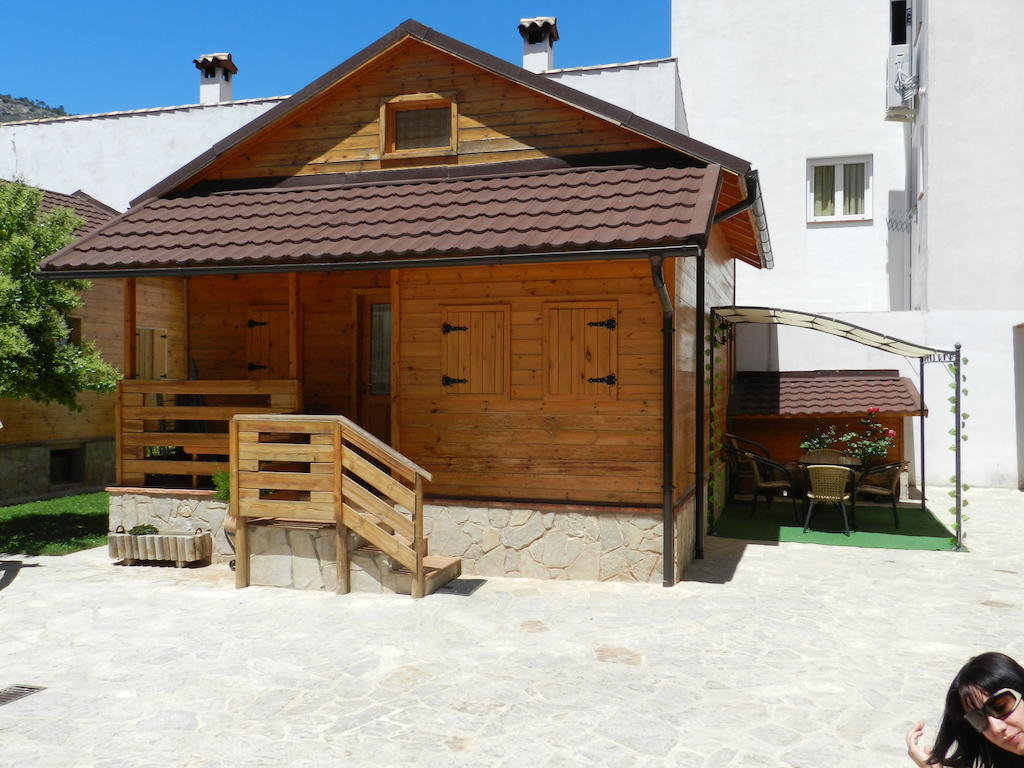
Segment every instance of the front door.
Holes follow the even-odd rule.
[[[378,438],[390,444],[391,408],[391,305],[388,293],[368,293],[357,296],[357,356],[356,411],[358,424]]]
[[[247,318],[247,377],[251,379],[289,379],[289,334],[288,311],[287,307],[250,307]]]

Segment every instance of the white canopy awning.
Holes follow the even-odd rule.
[[[926,358],[936,355],[954,355],[953,350],[944,350],[901,340],[884,334],[831,317],[793,310],[778,308],[746,306],[722,306],[713,308],[712,312],[720,319],[730,323],[751,323],[784,325],[820,331],[905,357]]]

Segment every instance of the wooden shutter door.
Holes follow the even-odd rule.
[[[617,397],[618,381],[617,356],[617,307],[615,302],[559,302],[546,304],[544,310],[545,376],[545,396],[556,398],[613,399]]]
[[[442,309],[442,351],[441,355],[442,391],[451,395],[508,396],[509,309],[507,305],[449,307]]]

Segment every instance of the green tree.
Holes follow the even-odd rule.
[[[88,288],[89,283],[81,280],[42,280],[36,276],[40,260],[75,240],[73,232],[84,222],[69,209],[59,208],[44,213],[40,211],[41,191],[19,182],[0,182],[0,397],[59,403],[74,410],[82,410],[75,397],[83,390],[108,392],[114,389],[119,373],[103,360],[91,342],[71,342],[68,314],[83,303],[79,293]]]

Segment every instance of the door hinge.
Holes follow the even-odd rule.
[[[616,319],[613,317],[603,321],[597,321],[589,322],[586,324],[590,327],[604,327],[612,330],[616,329]]]
[[[455,326],[445,322],[442,326],[442,334],[448,334],[457,331],[467,331],[469,330],[468,326]]]
[[[265,370],[270,367],[266,365],[257,364],[249,362],[247,365],[248,372],[252,372],[258,370]]]
[[[247,322],[247,327],[252,328],[260,326],[266,326],[270,323],[267,321],[260,321],[249,319]]]
[[[590,378],[586,379],[590,383],[601,383],[606,384],[612,386],[616,385],[617,378],[615,374],[610,374],[604,377]]]
[[[468,383],[468,378],[453,378],[446,375],[442,375],[441,380],[442,386],[450,386],[455,384],[459,384]]]

